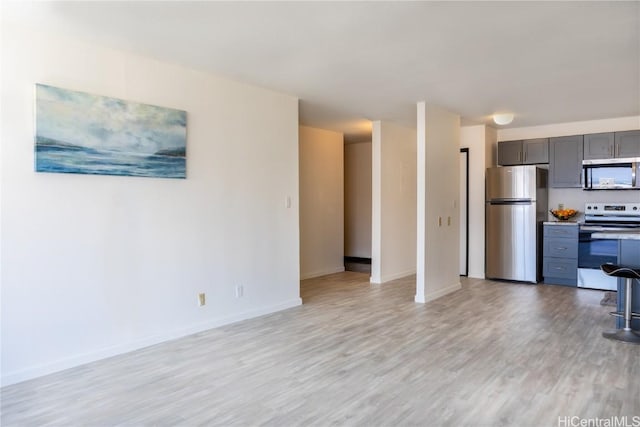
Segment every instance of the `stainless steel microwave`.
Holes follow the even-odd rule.
[[[588,190],[640,190],[640,177],[637,176],[640,171],[640,158],[611,158],[613,159],[583,160],[583,189]]]

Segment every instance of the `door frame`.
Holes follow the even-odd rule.
[[[465,179],[465,195],[464,193],[465,201],[465,231],[466,235],[465,242],[465,274],[460,274],[461,276],[468,277],[469,269],[469,147],[465,148],[461,148],[460,151],[461,154],[465,154],[465,164],[466,168]]]

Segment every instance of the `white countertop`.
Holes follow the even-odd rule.
[[[560,226],[569,225],[574,226],[579,224],[579,222],[570,220],[564,221],[556,220],[558,221],[544,221],[543,224],[546,225],[562,225]]]
[[[597,239],[609,239],[632,240],[640,240],[640,230],[617,230],[615,231],[606,231],[593,233],[590,237]]]

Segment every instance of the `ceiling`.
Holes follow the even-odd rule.
[[[82,38],[90,42],[121,49],[206,71],[300,97],[300,124],[344,132],[346,140],[370,139],[370,120],[388,120],[415,127],[415,102],[423,100],[461,114],[464,124],[489,123],[491,113],[515,112],[514,127],[640,115],[640,2],[503,2],[210,2],[163,1],[123,2],[14,2],[3,0],[3,18]]]

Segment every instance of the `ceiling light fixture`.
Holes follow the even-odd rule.
[[[509,124],[513,121],[514,115],[513,113],[501,113],[499,114],[494,114],[493,116],[493,120],[496,124],[501,125],[505,125]]]

